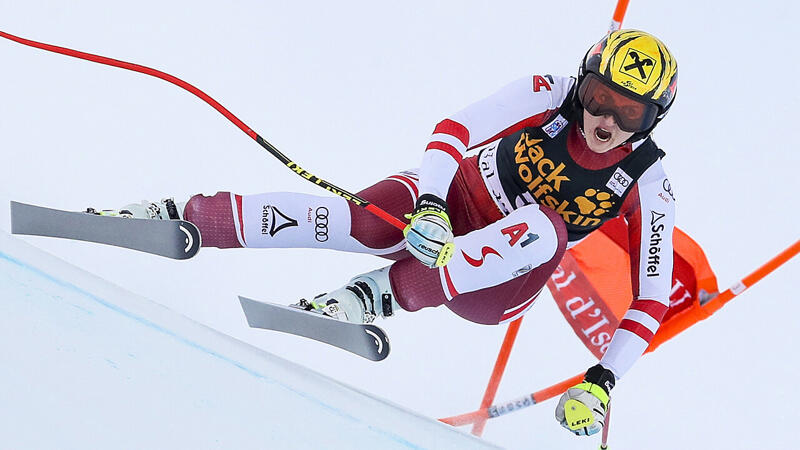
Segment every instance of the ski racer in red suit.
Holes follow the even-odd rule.
[[[622,215],[628,223],[633,299],[601,361],[586,372],[585,381],[567,390],[557,405],[556,418],[565,428],[581,436],[602,430],[611,388],[644,352],[668,308],[672,270],[672,233],[676,205],[660,159],[664,154],[651,139],[652,130],[667,113],[676,95],[677,63],[665,45],[650,34],[632,29],[610,33],[585,54],[577,78],[535,74],[514,82],[445,119],[436,126],[418,170],[398,172],[357,194],[397,217],[406,216],[411,222],[404,233],[342,198],[290,193],[196,195],[183,204],[168,200],[126,206],[121,212],[137,217],[185,219],[199,226],[204,246],[222,247],[323,248],[374,254],[396,261],[391,265],[354,277],[344,287],[293,305],[343,320],[361,323],[407,311],[443,305],[465,319],[482,324],[498,324],[517,319],[530,308],[567,249],[612,218]],[[465,156],[468,150],[477,150],[475,156]]]

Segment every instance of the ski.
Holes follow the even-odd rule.
[[[32,235],[63,238],[105,244],[144,252],[180,260],[193,257],[198,251],[201,245],[201,236],[195,224],[181,220],[158,220],[112,217],[82,212],[74,212],[48,208],[11,201],[11,234]]]
[[[250,327],[278,331],[304,337],[322,342],[345,350],[374,361],[379,361],[384,359],[388,356],[390,349],[388,338],[383,329],[371,324],[359,324],[340,321],[317,314],[286,306],[272,303],[256,301],[245,297],[239,296],[240,303]]]

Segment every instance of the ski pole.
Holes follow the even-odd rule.
[[[608,450],[608,438],[609,426],[611,414],[611,404],[609,400],[606,414],[605,421],[602,432],[602,438],[601,443],[599,449],[602,450]]]
[[[164,72],[144,66],[110,58],[22,38],[0,31],[0,36],[18,43],[40,49],[64,55],[145,74],[161,79],[187,90],[201,99],[211,106],[259,144],[282,163],[298,175],[307,180],[322,187],[332,193],[341,197],[366,210],[399,229],[403,230],[406,224],[382,209],[360,197],[336,186],[329,182],[312,174],[293,161],[264,139],[214,99],[196,87],[178,78]]]

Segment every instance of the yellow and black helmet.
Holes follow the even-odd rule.
[[[673,102],[677,91],[677,63],[671,52],[659,39],[648,33],[636,30],[618,30],[609,34],[592,47],[584,58],[579,71],[577,87],[581,84],[588,73],[595,73],[607,84],[617,89],[621,89],[629,95],[640,100],[657,105],[659,109],[658,119],[647,132],[651,131],[655,124],[665,116]]]

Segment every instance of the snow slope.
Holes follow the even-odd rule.
[[[2,358],[0,393],[0,447],[23,449],[46,448],[217,448],[228,449],[263,448],[480,449],[497,448],[491,444],[353,388],[213,330],[66,263],[0,231],[0,354]]]

